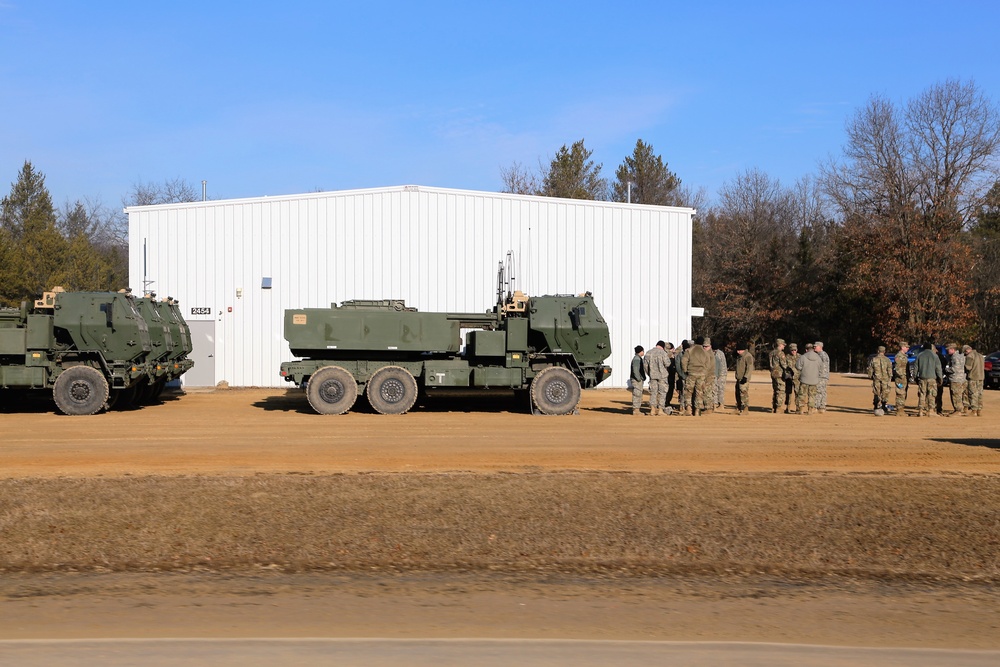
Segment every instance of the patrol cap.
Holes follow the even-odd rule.
[[[958,344],[953,342],[946,345],[946,349],[958,350],[959,348]]]
[[[702,345],[707,346],[711,344],[711,338],[709,337],[704,337]]]
[[[792,343],[788,346],[790,350],[797,350],[798,348],[798,347],[796,343]]]
[[[817,341],[814,343],[814,347],[823,347],[823,345],[824,345],[822,341]]]
[[[813,349],[814,347],[814,343],[810,342],[805,345],[806,349]]]
[[[883,345],[881,345],[877,347],[877,352],[879,353],[883,353],[886,351],[886,347]]]
[[[899,343],[899,347],[901,348],[906,347],[908,348],[909,346],[908,342],[904,341],[900,341]]]
[[[973,348],[969,345],[967,344],[963,346],[963,351],[971,351]]]
[[[785,340],[780,338],[777,338],[776,341],[776,345],[783,345],[785,344]]]

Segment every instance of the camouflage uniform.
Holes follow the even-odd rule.
[[[976,351],[971,346],[967,345],[963,347],[965,354],[965,366],[967,378],[966,395],[969,412],[975,416],[981,416],[982,406],[983,387],[985,376],[985,360],[982,354]]]
[[[799,358],[797,344],[792,342],[789,346],[789,353],[786,357],[790,377],[785,380],[785,389],[784,402],[786,414],[796,410],[795,402],[800,388],[800,371],[797,364]]]
[[[693,344],[684,355],[682,362],[685,374],[684,393],[693,414],[698,415],[704,410],[711,408],[713,398],[708,396],[709,378],[714,376],[714,357],[711,352],[705,349],[701,345]],[[714,386],[711,395],[714,397]]]
[[[818,341],[814,345],[816,354],[820,357],[821,362],[821,366],[819,382],[816,389],[816,410],[821,413],[825,412],[827,405],[827,390],[830,374],[830,357],[823,349],[823,343]]]
[[[918,397],[918,416],[937,416],[935,406],[938,387],[942,383],[943,375],[940,359],[933,344],[926,349],[922,350],[917,357]]]
[[[640,346],[636,352],[631,364],[630,375],[632,390],[632,410],[634,415],[640,415],[643,392],[643,385],[646,379],[645,366],[642,357],[643,350]]]
[[[718,407],[724,410],[724,398],[728,367],[727,360],[725,354],[722,350],[717,348],[714,353],[716,362],[714,380],[716,392],[714,403],[714,407]]]
[[[742,415],[749,410],[749,384],[754,368],[753,356],[747,350],[743,349],[738,351],[735,367],[735,380],[736,386],[735,391],[738,414]]]
[[[868,367],[868,376],[872,380],[873,400],[873,406],[874,410],[882,409],[889,403],[891,396],[892,379],[893,369],[892,364],[885,355],[885,346],[878,346],[878,353],[871,361]]]
[[[949,381],[949,388],[953,410],[949,416],[962,415],[966,414],[968,407],[966,396],[967,377],[965,368],[966,356],[958,350],[957,344],[948,344],[947,349],[949,360],[945,371]]]
[[[661,341],[646,354],[643,359],[646,373],[649,380],[650,407],[652,415],[658,415],[664,410],[667,391],[667,383],[668,371],[671,361]]]
[[[895,355],[893,367],[893,380],[895,387],[895,414],[901,416],[904,414],[909,382],[909,362],[907,354],[909,345],[905,342],[900,342],[900,351]]]
[[[799,414],[811,414],[815,408],[816,390],[819,382],[822,365],[821,357],[813,350],[813,344],[808,344],[806,353],[797,359],[796,366],[800,376],[800,382],[797,394],[797,410]]]
[[[776,348],[769,353],[769,367],[772,384],[772,412],[777,414],[781,399],[784,388],[783,374],[786,367],[787,369],[787,358],[783,350],[785,343],[784,339],[776,339]]]

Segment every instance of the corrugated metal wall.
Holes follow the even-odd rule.
[[[691,333],[691,209],[568,200],[411,186],[129,208],[131,285],[138,292],[145,276],[158,295],[178,298],[186,319],[216,319],[215,379],[236,386],[289,386],[278,376],[279,363],[292,358],[281,332],[285,308],[320,307],[350,299],[400,298],[423,311],[485,311],[494,305],[497,265],[511,249],[516,257],[516,287],[531,295],[590,292],[611,326],[614,374],[605,386],[625,386],[634,345],[650,347],[660,338],[677,343]],[[210,315],[192,314],[191,308],[210,308]],[[261,289],[264,276],[272,279],[272,289]]]

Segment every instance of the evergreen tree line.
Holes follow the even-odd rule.
[[[32,300],[58,284],[68,290],[118,290],[128,286],[128,251],[127,218],[121,209],[111,209],[99,203],[80,200],[57,209],[45,184],[45,176],[27,160],[11,186],[10,193],[0,201],[0,306],[17,306],[24,300]],[[161,184],[136,184],[122,201],[122,206],[192,201],[196,199],[196,191],[183,180],[168,180]]]
[[[501,171],[505,192],[626,202],[630,185],[632,203],[696,206],[693,230],[693,305],[705,307],[705,316],[694,320],[694,335],[704,335],[734,351],[737,344],[769,348],[776,338],[803,343],[822,339],[838,369],[860,369],[878,344],[893,348],[900,342],[968,342],[984,353],[1000,349],[1000,116],[996,104],[969,82],[947,79],[901,105],[876,95],[848,121],[843,154],[820,163],[817,173],[804,176],[788,187],[759,169],[749,169],[723,185],[711,206],[703,206],[704,194],[690,192],[641,138],[610,184],[603,180],[582,140],[562,149],[535,174],[518,164]]]

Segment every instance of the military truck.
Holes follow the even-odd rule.
[[[58,410],[69,415],[91,415],[115,403],[124,395],[130,402],[141,384],[157,381],[155,366],[160,357],[150,358],[153,348],[147,321],[139,311],[136,298],[126,292],[67,292],[57,287],[32,303],[22,302],[21,308],[0,308],[0,388],[8,390],[50,390]]]
[[[156,293],[149,293],[135,302],[149,329],[151,350],[148,356],[149,375],[146,381],[137,385],[135,400],[141,403],[146,403],[159,397],[167,383],[179,377],[193,366],[193,361],[187,358],[192,350],[189,328],[181,315],[177,302],[169,297],[164,301],[156,300]]]
[[[502,389],[526,392],[534,411],[557,416],[576,412],[583,388],[595,387],[610,375],[611,368],[601,363],[611,355],[609,330],[590,294],[529,297],[519,291],[498,292],[497,306],[484,313],[420,312],[399,300],[352,300],[326,307],[284,311],[284,334],[292,354],[303,359],[280,364],[280,375],[304,389],[309,403],[319,414],[342,414],[350,410],[362,393],[373,408],[381,414],[402,414],[411,409],[421,391],[463,388]],[[462,330],[467,329],[463,348]]]

